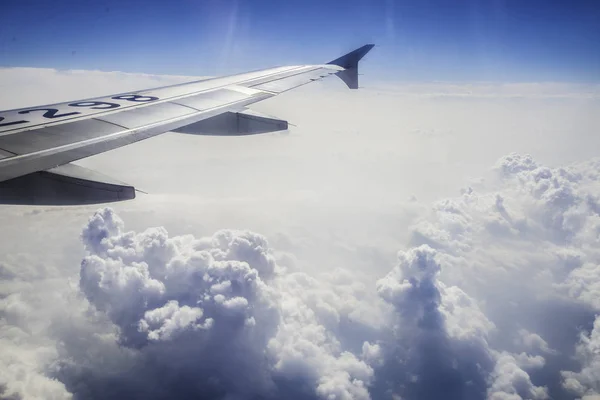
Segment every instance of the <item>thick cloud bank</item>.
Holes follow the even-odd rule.
[[[121,218],[110,208],[98,210],[89,220],[81,235],[87,253],[81,264],[78,280],[50,305],[13,295],[0,299],[2,351],[0,358],[0,399],[25,398],[64,399],[158,399],[179,398],[242,399],[593,399],[600,395],[600,287],[600,161],[594,160],[561,168],[547,168],[528,156],[513,154],[498,160],[495,179],[465,188],[459,197],[439,201],[410,228],[412,240],[384,275],[333,265],[318,265],[322,273],[310,274],[296,266],[291,256],[271,247],[264,236],[249,231],[221,230],[210,237],[172,236],[162,227],[129,232]],[[39,325],[42,320],[51,321],[49,326]]]
[[[92,364],[90,374],[111,375],[113,396],[125,396],[134,382],[151,381],[134,390],[144,392],[143,398],[163,398],[196,394],[214,398],[252,398],[259,396],[278,398],[295,393],[298,397],[351,398],[369,398],[367,388],[373,377],[373,368],[361,356],[345,350],[336,336],[341,320],[357,310],[358,296],[364,289],[353,282],[343,283],[344,276],[332,276],[343,281],[335,290],[300,272],[290,272],[278,266],[265,238],[252,232],[223,230],[208,238],[197,239],[191,236],[169,237],[164,228],[150,229],[140,233],[125,232],[121,221],[110,208],[94,214],[83,233],[84,244],[91,254],[82,262],[80,288],[94,308],[107,317],[117,328],[119,346],[129,349],[134,367],[118,374],[95,360],[86,360]],[[365,356],[371,360],[378,347],[365,341]],[[89,385],[81,371],[72,386]],[[105,397],[107,388],[99,385],[94,396]]]
[[[290,398],[356,399],[405,397],[414,398],[483,398],[489,390],[492,397],[499,398],[504,394],[517,394],[527,398],[546,398],[546,390],[533,385],[520,365],[544,362],[533,357],[496,352],[489,347],[487,335],[494,326],[466,293],[456,286],[448,287],[438,280],[441,268],[436,250],[424,245],[399,253],[399,263],[388,275],[375,283],[376,293],[371,293],[358,277],[340,269],[316,279],[302,272],[289,270],[279,266],[264,237],[254,233],[224,230],[209,238],[197,239],[191,236],[171,237],[160,227],[139,233],[126,232],[119,217],[109,208],[98,211],[81,234],[89,254],[81,263],[80,288],[92,307],[116,327],[115,347],[126,350],[126,360],[120,360],[116,371],[113,359],[85,358],[59,366],[59,373],[70,392],[95,398],[127,397],[132,391],[146,398],[166,398],[170,396],[202,395],[212,398]],[[71,349],[67,345],[65,350],[72,359]]]

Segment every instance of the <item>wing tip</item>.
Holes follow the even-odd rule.
[[[358,62],[376,45],[372,44],[366,44],[328,63],[330,65],[335,65],[344,68],[344,70],[337,73],[337,76],[351,89],[358,89]]]
[[[375,47],[375,44],[366,44],[326,64],[335,65],[348,69],[351,68],[357,68],[359,61],[370,51]]]

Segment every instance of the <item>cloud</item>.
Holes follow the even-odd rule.
[[[548,343],[539,335],[528,331],[525,329],[520,329],[518,332],[518,336],[515,340],[515,343],[531,352],[553,354],[557,354],[557,352],[549,347]]]
[[[554,100],[577,99],[598,99],[600,95],[600,85],[580,84],[556,82],[522,83],[494,83],[488,82],[468,83],[434,82],[436,83],[408,83],[382,86],[377,88],[395,95],[413,97],[457,99],[483,101],[487,100],[510,99],[514,100],[531,99],[550,99]]]
[[[543,366],[543,358],[538,357],[531,358],[525,355],[517,358],[512,355],[504,353],[498,355],[495,368],[492,374],[492,384],[488,391],[488,398],[494,400],[525,399],[549,399],[546,387],[537,387],[532,384],[530,377],[521,367],[539,367]]]
[[[380,296],[393,307],[392,339],[387,344],[388,364],[386,368],[390,371],[404,372],[405,378],[397,376],[391,390],[402,397],[434,399],[441,396],[452,399],[465,398],[483,398],[485,391],[486,370],[494,363],[487,349],[486,335],[493,326],[477,308],[470,298],[457,287],[446,288],[438,279],[442,267],[436,258],[437,252],[426,244],[399,254],[399,264],[385,277],[377,282],[377,290]],[[478,370],[474,365],[481,365],[483,370]]]
[[[592,331],[589,334],[581,333],[580,343],[576,347],[576,356],[583,366],[579,372],[563,371],[562,374],[564,379],[563,386],[568,390],[580,396],[584,399],[591,399],[600,396],[600,317],[596,317]]]
[[[7,351],[0,357],[4,395],[34,398],[46,393],[57,399],[126,398],[134,394],[150,399],[199,395],[213,398],[382,399],[388,398],[523,399],[569,398],[598,395],[596,344],[598,332],[595,268],[597,264],[599,164],[594,160],[561,168],[547,168],[528,156],[512,154],[501,159],[494,168],[498,177],[477,189],[466,188],[459,197],[440,200],[411,228],[412,238],[407,248],[398,252],[397,264],[384,276],[336,267],[310,273],[271,246],[266,237],[252,231],[223,229],[210,236],[170,235],[164,226],[129,232],[120,216],[111,208],[100,209],[90,217],[80,236],[87,253],[81,263],[77,281],[57,293],[55,307],[38,305],[22,295],[12,294],[0,302],[6,323],[2,325]],[[36,333],[30,328],[44,317],[51,322]],[[590,326],[589,333],[577,331],[582,324]]]
[[[359,356],[343,349],[335,333],[342,319],[348,319],[357,311],[348,307],[359,302],[360,285],[340,271],[330,277],[339,285],[332,294],[332,288],[301,272],[288,272],[277,265],[265,237],[251,232],[223,230],[208,238],[197,239],[191,236],[169,237],[164,228],[148,229],[139,233],[123,231],[123,221],[110,209],[102,209],[92,216],[81,237],[90,254],[82,261],[80,279],[81,291],[95,311],[108,318],[117,329],[113,347],[127,349],[127,369],[115,374],[113,360],[97,359],[94,353],[81,354],[77,345],[65,345],[63,359],[78,360],[74,363],[60,361],[56,373],[76,397],[125,397],[132,389],[148,398],[162,398],[167,393],[204,393],[215,398],[248,398],[259,395],[273,398],[298,391],[298,396],[328,398],[332,395],[342,399],[369,398],[367,387],[373,376],[373,368]],[[363,342],[365,357],[375,364],[379,357],[376,345]],[[162,375],[164,369],[178,372],[174,375]],[[111,381],[110,388],[101,383]]]
[[[425,243],[437,249],[439,259],[446,263],[453,274],[441,274],[447,282],[458,282],[484,303],[486,316],[495,322],[500,335],[491,338],[491,346],[538,353],[535,357],[520,358],[513,355],[501,355],[497,360],[494,374],[500,374],[489,390],[501,389],[504,393],[517,394],[524,398],[569,397],[562,389],[551,384],[550,378],[559,383],[561,375],[569,379],[563,386],[577,394],[596,393],[597,387],[584,376],[595,363],[582,356],[590,340],[584,335],[577,351],[579,361],[584,360],[581,375],[560,371],[568,364],[577,340],[577,326],[591,324],[598,307],[597,275],[600,222],[597,206],[599,184],[597,159],[561,168],[549,168],[539,164],[531,156],[512,154],[501,159],[497,164],[498,179],[489,185],[494,189],[478,191],[468,188],[459,199],[440,201],[433,207],[432,217],[415,225],[413,240],[414,244]],[[546,379],[548,388],[532,385],[533,378]],[[502,336],[515,331],[512,347]],[[552,336],[560,351],[555,350],[544,338]],[[526,370],[534,367],[539,370],[527,374],[518,368]],[[552,361],[547,364],[543,357]]]
[[[543,365],[544,360],[541,356],[531,357],[524,353],[515,356],[508,353],[495,351],[488,342],[488,336],[495,328],[479,308],[474,300],[457,286],[448,287],[438,280],[442,267],[437,259],[438,252],[426,244],[399,254],[400,263],[390,274],[378,282],[378,291],[385,300],[392,304],[398,319],[393,328],[395,332],[393,346],[400,350],[390,351],[391,354],[399,353],[388,369],[397,371],[408,368],[410,379],[396,382],[410,398],[480,399],[486,397],[496,399],[515,397],[542,399],[547,397],[547,389],[533,385],[525,369]]]
[[[547,84],[514,86],[435,84],[386,92],[375,87],[350,94],[328,89],[326,101],[316,103],[314,94],[290,96],[257,106],[301,125],[289,135],[227,141],[166,135],[82,162],[139,186],[152,194],[96,212],[88,207],[47,209],[4,208],[0,218],[5,234],[0,244],[0,398],[57,399],[206,397],[211,398],[369,398],[373,399],[454,398],[591,398],[598,395],[596,348],[598,300],[600,161],[580,161],[596,152],[595,88]],[[56,92],[66,100],[178,82],[185,78],[75,72],[1,70],[2,86],[16,96],[6,108],[57,101]],[[220,229],[229,226],[251,230]]]
[[[208,238],[197,239],[191,236],[169,237],[165,229],[148,229],[140,233],[124,231],[124,224],[111,209],[105,208],[93,215],[81,235],[90,254],[82,261],[80,287],[93,309],[109,319],[117,328],[114,347],[127,349],[127,369],[117,374],[100,360],[75,353],[81,349],[65,345],[63,358],[77,360],[75,364],[60,362],[56,373],[76,397],[88,392],[93,397],[124,397],[131,389],[149,398],[160,398],[165,393],[208,393],[212,396],[237,398],[289,396],[303,398],[369,399],[372,395],[429,398],[483,398],[488,391],[493,398],[511,395],[546,399],[546,388],[534,386],[524,369],[540,368],[545,363],[542,357],[496,351],[489,346],[488,336],[495,327],[466,293],[456,286],[448,287],[438,280],[441,269],[436,250],[424,245],[399,253],[399,264],[375,285],[382,302],[368,295],[366,289],[353,274],[340,269],[316,279],[305,273],[279,267],[265,238],[252,232],[223,230]],[[134,384],[158,376],[163,369],[178,371],[177,377],[165,378],[139,388]],[[111,381],[109,390],[100,383]]]

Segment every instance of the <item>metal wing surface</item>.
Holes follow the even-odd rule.
[[[170,86],[56,104],[31,107],[0,112],[0,203],[39,204],[78,204],[121,200],[135,197],[135,191],[128,185],[120,185],[112,180],[98,179],[98,174],[78,166],[65,164],[166,132],[200,124],[211,119],[221,121],[242,116],[247,105],[278,95],[283,92],[336,73],[351,88],[357,88],[358,62],[374,45],[366,45],[327,64],[280,67]],[[281,127],[281,121],[253,115],[252,122]],[[68,200],[61,200],[73,185],[77,185],[78,194],[68,196]]]

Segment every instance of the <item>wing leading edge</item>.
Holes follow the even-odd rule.
[[[231,134],[243,134],[254,133],[260,123],[262,131],[269,125],[275,129],[288,124],[284,121],[255,116],[249,131],[245,132],[239,121],[248,121],[246,106],[331,75],[337,75],[351,88],[357,88],[358,62],[374,45],[366,45],[326,64],[282,67],[158,88],[70,102],[11,110],[0,112],[0,204],[73,204],[115,201],[136,197],[130,186],[113,184],[111,180],[94,180],[89,170],[64,166],[71,162],[110,150],[169,131],[193,126],[206,133],[207,126],[228,130],[234,122],[238,124]],[[52,187],[52,181],[82,186],[64,201],[56,194],[62,190]],[[85,190],[85,186],[93,188],[98,193],[98,188],[120,192],[121,188],[127,188],[127,196],[101,196]],[[27,185],[25,198],[14,188]],[[45,184],[38,184],[43,177]],[[10,191],[11,196],[2,196]]]

